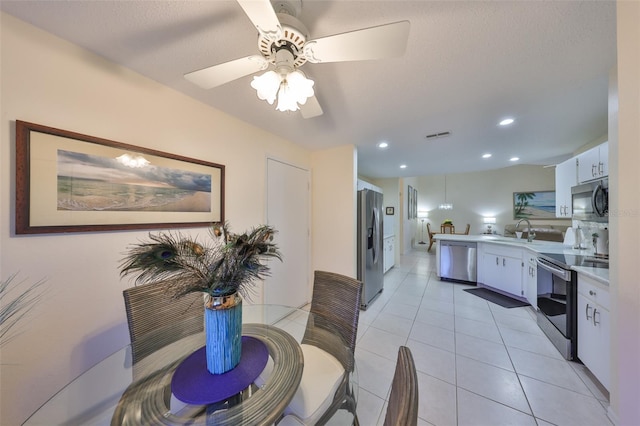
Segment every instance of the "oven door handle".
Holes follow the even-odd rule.
[[[571,275],[570,271],[558,268],[550,262],[543,258],[538,257],[536,259],[538,266],[544,269],[561,278],[565,281],[571,281]]]

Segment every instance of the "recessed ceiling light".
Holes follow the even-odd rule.
[[[399,168],[403,169],[407,168],[407,165],[405,164],[403,164],[399,166],[401,167]]]
[[[513,157],[509,159],[509,161],[514,162],[519,160],[519,157]]]
[[[380,142],[378,145],[379,148],[383,149],[388,147],[388,143],[386,142]]]
[[[486,153],[482,155],[482,158],[486,159],[491,157],[493,155],[489,153]]]
[[[510,118],[506,118],[499,122],[499,125],[504,126],[506,126],[512,124],[514,121],[514,119]]]

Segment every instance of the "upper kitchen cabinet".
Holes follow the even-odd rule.
[[[604,143],[580,154],[577,156],[578,162],[578,183],[581,183],[608,176],[608,142],[604,142]]]
[[[571,188],[577,184],[577,162],[576,158],[572,158],[557,165],[555,171],[556,208],[556,218],[572,218],[572,205]]]

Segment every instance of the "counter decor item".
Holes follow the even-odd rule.
[[[442,225],[452,225],[453,223],[451,219],[445,219],[442,223]]]
[[[281,254],[273,240],[276,231],[271,226],[261,225],[241,234],[230,233],[228,223],[213,223],[209,231],[210,240],[201,243],[195,238],[171,231],[149,235],[149,240],[130,246],[120,265],[121,276],[136,275],[136,284],[156,283],[164,288],[174,299],[193,292],[204,292],[204,305],[207,370],[212,374],[222,374],[234,368],[240,360],[242,344],[242,297],[249,298],[253,284],[269,275],[269,266],[262,261],[272,257],[282,260]]]

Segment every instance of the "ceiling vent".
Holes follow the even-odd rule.
[[[426,139],[432,139],[450,136],[452,132],[448,131],[444,131],[446,132],[442,132],[430,134],[426,136]]]

